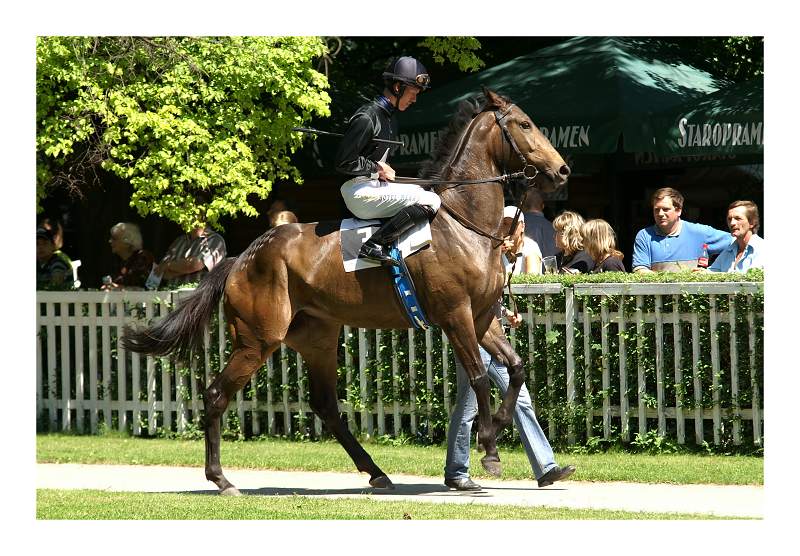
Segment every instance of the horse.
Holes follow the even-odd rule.
[[[186,355],[200,346],[203,330],[221,299],[233,349],[225,367],[204,390],[205,474],[223,496],[240,494],[223,473],[220,461],[220,420],[230,401],[282,342],[305,358],[311,408],[350,456],[357,469],[370,475],[369,484],[376,488],[395,488],[392,482],[349,431],[339,412],[337,396],[337,346],[343,324],[358,328],[407,329],[409,324],[384,267],[345,273],[341,259],[339,221],[280,225],[257,238],[239,257],[225,259],[206,275],[193,294],[162,320],[142,330],[126,329],[122,341],[126,349],[155,356]],[[490,474],[500,476],[502,469],[496,445],[497,431],[509,424],[519,391],[525,379],[522,359],[514,352],[495,316],[494,309],[503,292],[500,231],[504,201],[501,179],[489,178],[505,171],[522,172],[543,191],[552,191],[565,184],[571,169],[522,109],[492,90],[485,89],[483,106],[463,106],[451,122],[420,178],[432,178],[433,190],[442,197],[442,207],[431,222],[431,245],[405,260],[427,318],[445,332],[457,357],[463,363],[478,400],[478,441],[486,454],[480,462]],[[489,380],[478,351],[478,343],[509,368],[510,386],[494,417],[491,413]]]

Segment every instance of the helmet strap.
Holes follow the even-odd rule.
[[[397,105],[396,107],[399,111],[399,107],[400,99],[403,95],[405,91],[407,86],[405,83],[401,82],[396,82],[399,86],[398,92],[396,93],[394,89],[394,83],[391,91],[394,96],[395,96],[397,100]]]

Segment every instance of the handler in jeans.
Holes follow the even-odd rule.
[[[476,396],[470,385],[466,372],[460,361],[456,357],[457,394],[447,433],[447,450],[444,485],[462,491],[470,491],[481,490],[480,486],[471,480],[469,473],[471,430],[473,421],[478,412]],[[572,464],[562,468],[556,464],[552,449],[536,418],[527,388],[523,383],[514,411],[513,418],[519,432],[522,443],[540,488],[548,486],[573,474],[576,469]],[[490,379],[501,391],[504,396],[509,383],[509,375],[506,367],[496,360],[485,350],[479,346],[481,357]],[[505,317],[510,325],[515,328],[521,324],[523,318],[518,314],[512,314],[498,302],[499,313]],[[514,240],[507,240],[503,246],[503,251],[520,252],[522,235],[515,235]]]

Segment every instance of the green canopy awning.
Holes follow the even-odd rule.
[[[656,153],[663,155],[715,155],[738,154],[763,154],[763,78],[737,84],[661,112],[652,118],[656,139]]]
[[[461,101],[477,97],[486,86],[508,97],[526,111],[562,154],[599,154],[616,152],[621,136],[623,150],[627,152],[650,152],[655,149],[650,120],[651,114],[718,90],[722,84],[707,73],[682,62],[674,46],[656,39],[613,37],[577,37],[556,45],[544,48],[437,88],[433,75],[433,89],[420,95],[416,104],[399,118],[400,131],[407,146],[394,157],[394,164],[415,163],[427,158],[440,130],[446,126]]]

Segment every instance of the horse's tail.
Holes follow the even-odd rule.
[[[204,328],[223,294],[227,278],[236,259],[232,257],[226,259],[214,267],[210,273],[206,275],[192,295],[187,298],[173,311],[157,323],[144,329],[136,330],[126,326],[122,340],[124,348],[131,351],[156,356],[164,356],[176,353],[181,356],[185,356],[201,347]]]

